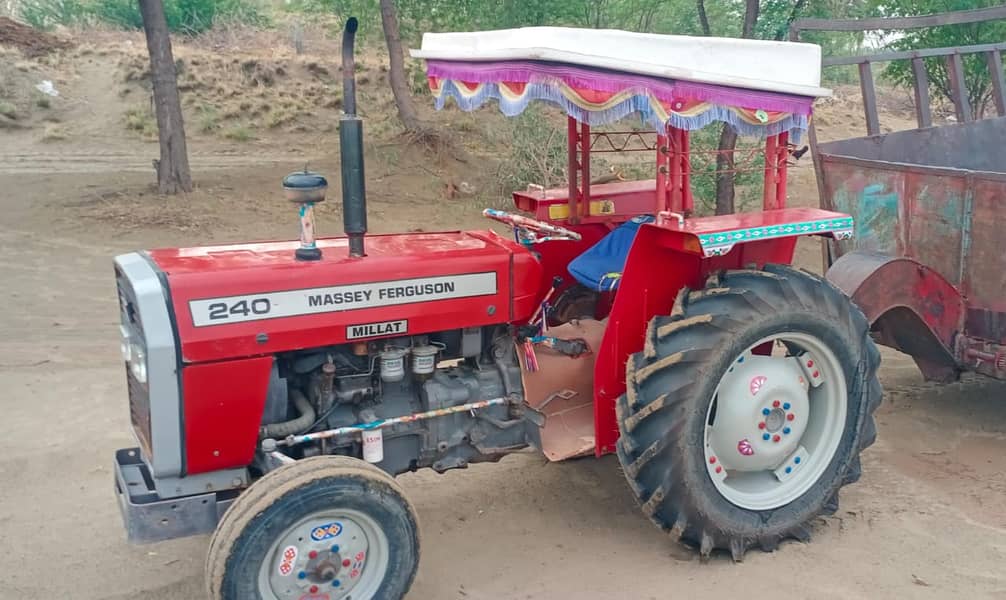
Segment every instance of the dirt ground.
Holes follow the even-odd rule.
[[[116,302],[111,265],[113,255],[139,248],[294,236],[297,218],[278,194],[281,176],[306,163],[337,178],[336,136],[325,131],[321,112],[307,131],[273,130],[252,140],[230,141],[211,131],[191,135],[190,152],[199,190],[186,199],[159,200],[150,191],[157,146],[123,129],[122,114],[133,100],[121,93],[113,53],[102,57],[100,48],[71,58],[25,65],[22,74],[50,74],[61,94],[54,122],[35,114],[27,127],[0,131],[0,424],[0,549],[0,599],[201,599],[205,536],[140,547],[127,546],[113,493],[112,452],[132,444],[118,343]],[[885,350],[881,376],[887,394],[878,415],[879,439],[864,455],[862,481],[843,490],[838,514],[816,521],[812,543],[789,542],[773,553],[751,552],[741,565],[719,555],[706,564],[653,527],[639,512],[613,456],[551,464],[533,454],[514,455],[501,462],[438,475],[426,471],[400,477],[421,516],[423,550],[420,570],[409,599],[421,600],[732,597],[815,598],[1006,598],[1006,384],[971,377],[949,386],[927,385],[907,357]],[[479,227],[480,198],[443,199],[443,180],[452,169],[471,178],[478,164],[440,167],[419,151],[403,151],[389,133],[371,145],[367,163],[372,230],[381,231]],[[820,121],[823,137],[847,136],[861,119],[855,106],[841,99],[824,103]],[[806,165],[793,171],[793,202],[816,203],[812,170]],[[334,201],[320,210],[319,232],[338,233],[341,221]],[[816,242],[801,242],[798,262],[808,268],[820,268]],[[51,121],[65,129],[60,140],[43,140],[43,129]],[[885,115],[885,126],[906,123],[897,106]]]

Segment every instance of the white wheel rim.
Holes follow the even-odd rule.
[[[704,439],[705,464],[710,478],[721,495],[735,505],[748,510],[768,510],[786,505],[803,495],[818,481],[834,457],[844,432],[848,401],[845,374],[834,352],[821,340],[807,333],[785,332],[761,339],[735,358],[720,380],[707,411]]]
[[[268,552],[259,570],[258,587],[264,600],[293,600],[316,597],[332,600],[366,600],[375,597],[388,569],[389,559],[389,545],[387,536],[372,517],[359,511],[346,509],[316,512],[302,519],[281,534]]]

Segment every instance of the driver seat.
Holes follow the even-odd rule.
[[[617,289],[629,250],[640,226],[654,221],[654,216],[642,215],[633,218],[616,228],[569,263],[568,271],[577,281],[589,289],[600,292],[613,291]]]

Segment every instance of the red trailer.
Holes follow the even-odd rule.
[[[864,311],[879,342],[911,355],[927,380],[954,381],[965,369],[1006,380],[1006,243],[1001,218],[1006,201],[1006,100],[1002,56],[1006,42],[976,46],[941,48],[824,59],[824,66],[858,64],[868,136],[819,144],[810,132],[823,207],[853,214],[857,223],[857,239],[829,242],[827,278],[845,291]],[[912,62],[918,129],[881,134],[871,66],[896,59]],[[899,30],[1006,19],[1006,6],[987,9],[899,19],[872,19],[864,21],[797,21],[793,34],[809,30]],[[956,123],[933,126],[925,59],[942,60],[950,77]],[[962,56],[982,57],[990,77],[994,115],[975,121],[968,99]]]

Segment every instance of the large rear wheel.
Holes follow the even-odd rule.
[[[267,474],[237,499],[224,516],[211,541],[206,568],[210,597],[214,600],[299,600],[305,598],[340,600],[398,599],[404,596],[411,584],[418,566],[419,546],[416,513],[397,484],[388,474],[361,460],[336,455],[304,459]]]
[[[882,398],[877,374],[880,355],[869,336],[867,319],[836,287],[813,275],[782,266],[769,266],[763,271],[732,271],[713,278],[703,291],[681,293],[670,316],[653,318],[648,327],[644,351],[631,356],[627,368],[627,392],[616,405],[620,430],[618,454],[627,477],[646,514],[661,527],[698,546],[705,557],[715,549],[728,549],[736,561],[753,545],[772,551],[783,538],[809,539],[809,520],[836,511],[839,488],[860,478],[860,451],[874,442],[876,434],[873,413]]]

